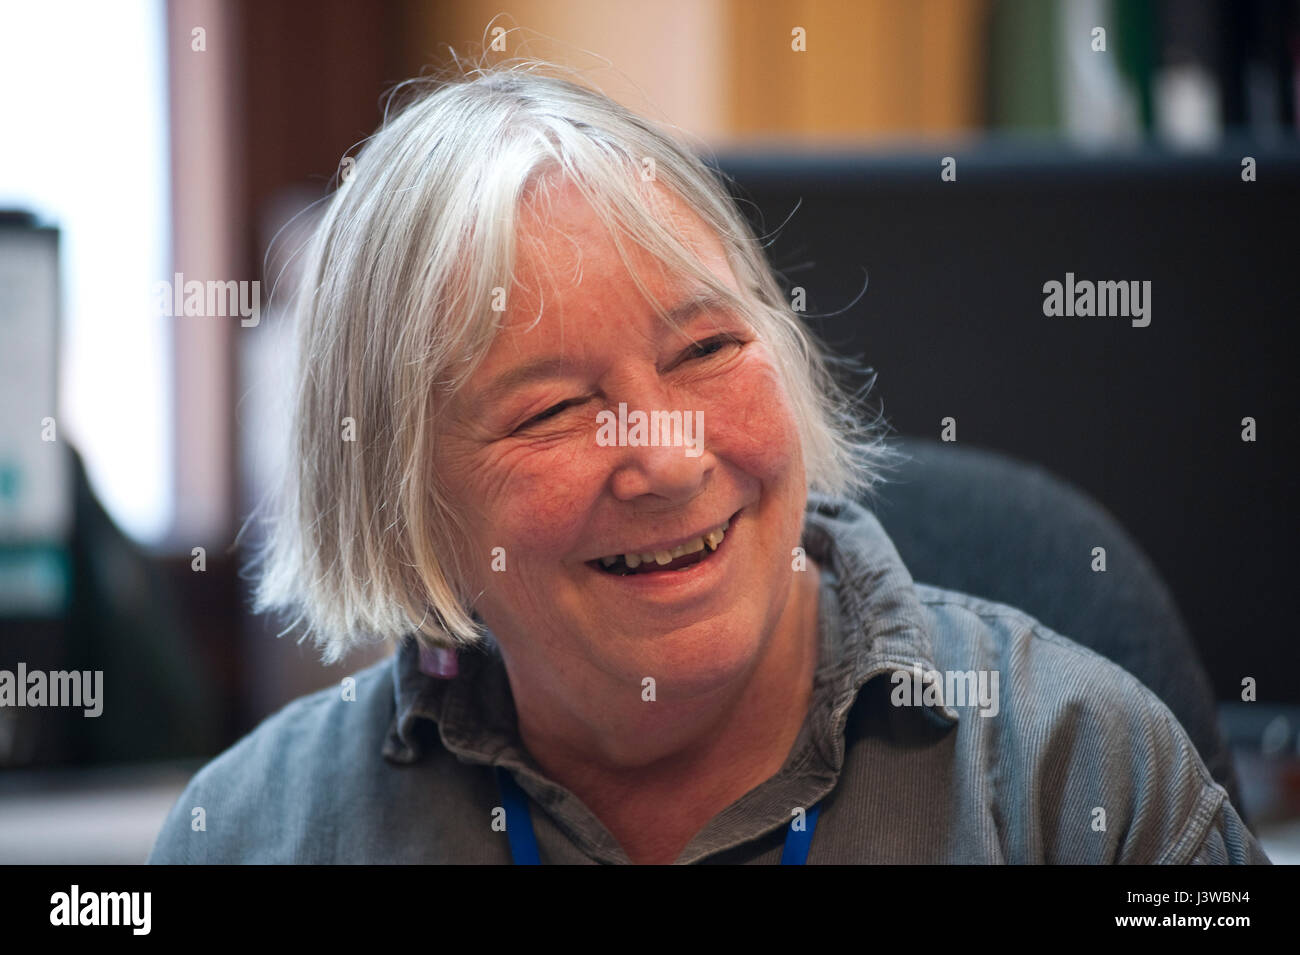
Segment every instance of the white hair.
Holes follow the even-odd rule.
[[[622,235],[650,252],[676,274],[692,276],[737,309],[772,353],[797,421],[809,488],[850,497],[869,490],[889,453],[876,422],[866,426],[827,368],[829,360],[786,301],[757,240],[728,192],[725,179],[676,138],[595,90],[556,75],[557,67],[535,60],[518,60],[494,67],[471,69],[452,79],[411,81],[398,89],[408,101],[369,139],[327,205],[307,247],[294,307],[297,330],[295,401],[284,485],[274,504],[261,554],[255,609],[284,611],[315,640],[327,662],[335,662],[358,643],[414,635],[428,647],[475,642],[483,633],[473,615],[459,543],[468,537],[438,478],[437,430],[448,401],[482,359],[499,328],[492,290],[512,287],[522,202],[542,180],[556,176],[576,185],[611,232],[626,263]],[[645,202],[643,172],[686,202],[719,237],[742,294],[722,285]],[[342,440],[343,419],[353,419],[355,441]]]

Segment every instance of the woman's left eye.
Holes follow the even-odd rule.
[[[723,335],[692,344],[688,349],[686,358],[699,358],[708,357],[716,353],[728,345],[737,343],[733,336]]]

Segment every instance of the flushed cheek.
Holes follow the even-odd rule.
[[[762,352],[755,352],[729,379],[726,401],[710,401],[704,417],[705,447],[759,480],[770,482],[793,476],[792,469],[799,455],[799,440],[795,418],[777,378],[777,374]]]
[[[581,531],[603,485],[592,454],[567,443],[541,447],[518,446],[478,462],[478,500],[482,502],[482,535],[499,540],[489,545],[505,547],[508,563],[513,552],[515,568],[537,561],[552,566],[576,550],[581,541]]]

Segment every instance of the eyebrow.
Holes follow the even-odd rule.
[[[732,307],[728,301],[711,290],[700,290],[687,299],[667,311],[667,317],[674,322],[686,322],[700,313],[714,311],[725,311]]]
[[[572,368],[574,363],[571,359],[559,356],[550,356],[532,360],[502,373],[484,388],[477,402],[480,407],[489,405],[510,391],[529,383],[559,376]],[[708,289],[699,291],[666,311],[667,319],[676,324],[683,324],[703,313],[729,310],[733,307],[727,300]]]

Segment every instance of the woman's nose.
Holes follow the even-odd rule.
[[[599,435],[597,452],[612,456],[612,491],[620,500],[631,500],[644,495],[651,495],[674,501],[689,500],[703,487],[715,461],[707,449],[703,410],[686,408],[638,408],[621,401],[617,407],[602,415],[604,425]]]
[[[688,455],[689,448],[662,445],[603,449],[617,454],[618,460],[612,478],[611,492],[621,500],[631,501],[644,496],[652,496],[679,503],[693,499],[705,486],[713,467],[713,456],[704,448],[699,455]]]

